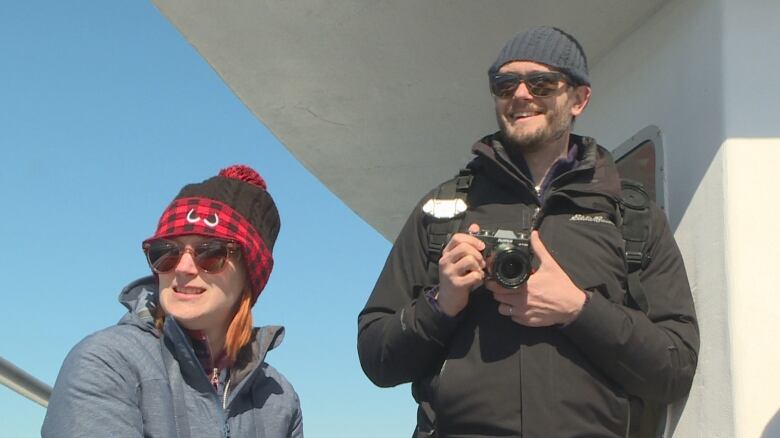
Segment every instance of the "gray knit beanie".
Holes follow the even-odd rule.
[[[574,37],[558,28],[547,26],[536,27],[516,35],[503,47],[496,60],[489,69],[489,75],[496,73],[504,64],[514,61],[531,61],[540,63],[556,69],[566,74],[578,85],[590,85],[588,74],[588,68],[586,56],[582,47]]]

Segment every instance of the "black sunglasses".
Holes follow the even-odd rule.
[[[559,89],[559,85],[561,81],[569,83],[567,76],[559,72],[535,72],[524,75],[509,73],[497,73],[490,75],[489,81],[492,94],[497,97],[505,98],[513,95],[521,83],[525,82],[528,90],[530,94],[536,97],[545,97],[550,95]]]
[[[162,274],[170,272],[175,269],[184,253],[190,252],[198,268],[208,273],[217,273],[224,268],[226,260],[231,256],[240,253],[239,246],[236,242],[217,239],[209,239],[198,243],[189,248],[184,245],[174,241],[161,239],[142,244],[150,267],[154,272]]]

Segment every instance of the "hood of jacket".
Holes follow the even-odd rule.
[[[154,324],[154,314],[155,310],[158,305],[158,287],[156,278],[153,276],[148,276],[137,279],[123,288],[119,295],[118,300],[129,311],[119,320],[118,325],[130,325],[135,326],[144,331],[150,332],[159,338],[159,333]]]

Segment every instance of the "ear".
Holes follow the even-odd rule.
[[[591,96],[591,87],[587,85],[583,85],[573,88],[573,94],[572,98],[573,100],[573,104],[571,108],[571,115],[575,117],[579,116],[584,110],[588,104]]]

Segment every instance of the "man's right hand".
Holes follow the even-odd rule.
[[[485,249],[485,244],[474,236],[463,233],[456,233],[450,240],[443,250],[439,263],[439,289],[436,299],[442,311],[449,316],[453,317],[460,313],[468,304],[470,292],[483,282],[485,274],[484,270],[486,263],[481,251]],[[469,233],[475,233],[479,231],[479,225],[471,224],[469,228]]]

